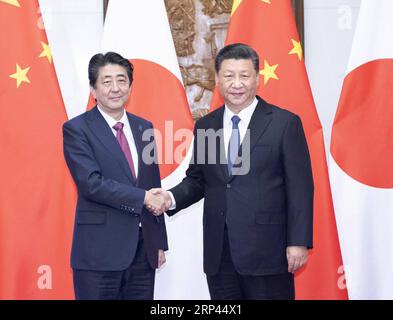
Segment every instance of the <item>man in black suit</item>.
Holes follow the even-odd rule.
[[[160,210],[163,201],[162,197],[145,190],[161,186],[157,161],[150,164],[142,159],[142,150],[149,144],[154,144],[154,140],[144,141],[141,134],[153,128],[150,122],[125,111],[125,105],[130,93],[133,76],[133,65],[114,51],[104,54],[97,54],[92,57],[89,64],[89,77],[91,92],[98,104],[92,109],[65,123],[63,127],[64,155],[78,192],[71,258],[71,265],[73,269],[74,285],[76,299],[153,299],[155,272],[165,261],[164,250],[167,250],[167,236],[163,217],[155,217],[148,212],[145,204]]]
[[[268,103],[256,95],[259,79],[259,57],[253,49],[243,44],[232,44],[221,49],[215,60],[216,84],[226,104],[198,121],[195,125],[193,159],[182,182],[168,192],[163,190],[152,191],[164,195],[169,216],[204,198],[203,226],[204,234],[204,269],[212,299],[295,299],[294,272],[303,266],[307,259],[307,250],[312,247],[313,205],[313,181],[309,153],[300,118],[295,114]],[[149,208],[157,216],[162,212],[157,209]],[[216,149],[211,145],[217,142]]]

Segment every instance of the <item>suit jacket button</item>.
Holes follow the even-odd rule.
[[[227,184],[226,186],[228,190],[229,189],[231,188],[231,184]]]

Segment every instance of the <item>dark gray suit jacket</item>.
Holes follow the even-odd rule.
[[[64,156],[78,191],[78,199],[76,211],[71,258],[71,266],[76,269],[103,271],[118,271],[126,269],[133,261],[138,242],[139,225],[141,221],[146,253],[150,264],[153,268],[157,268],[158,262],[158,249],[167,250],[167,238],[164,217],[156,217],[149,213],[144,206],[144,200],[145,190],[161,186],[158,164],[147,164],[142,161],[142,150],[148,144],[155,141],[142,141],[142,135],[145,130],[153,128],[151,123],[127,112],[128,119],[131,126],[139,158],[138,178],[136,182],[133,177],[127,161],[114,135],[96,106],[90,111],[66,122],[63,127]]]
[[[171,190],[176,202],[176,210],[167,213],[172,215],[205,197],[203,216],[204,244],[204,269],[207,274],[215,274],[218,270],[222,254],[224,226],[227,226],[229,240],[233,262],[238,272],[245,275],[265,275],[278,274],[287,272],[286,246],[301,246],[312,247],[313,213],[313,180],[309,153],[300,118],[292,113],[272,105],[257,96],[258,104],[249,124],[250,134],[250,151],[249,155],[238,153],[244,159],[242,164],[249,163],[249,170],[240,175],[228,175],[226,163],[208,164],[209,158],[226,159],[222,136],[217,148],[209,148],[206,139],[202,136],[205,129],[212,129],[218,133],[223,127],[224,106],[202,118],[195,124],[194,156],[183,181]],[[205,146],[197,141],[205,141]],[[203,158],[206,164],[200,163]]]

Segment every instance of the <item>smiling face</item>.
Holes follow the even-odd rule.
[[[116,119],[124,114],[124,108],[131,91],[130,82],[125,68],[116,64],[108,64],[99,68],[98,77],[94,87],[90,87],[91,93],[96,100],[98,104],[104,112]]]
[[[226,105],[232,112],[237,113],[251,104],[256,95],[259,81],[259,77],[257,74],[251,59],[226,59],[222,61],[219,71],[216,75],[216,83]]]

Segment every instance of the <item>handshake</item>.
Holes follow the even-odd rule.
[[[158,216],[162,214],[169,209],[172,205],[172,201],[170,195],[166,190],[159,188],[153,188],[146,192],[145,196],[144,203],[146,207],[150,212],[156,216]]]

